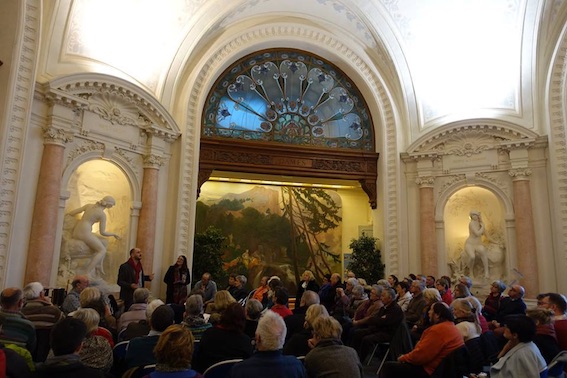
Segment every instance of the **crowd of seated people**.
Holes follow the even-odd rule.
[[[297,285],[301,294],[291,307],[287,290],[278,277],[262,277],[260,284],[252,291],[244,275],[234,275],[227,290],[216,290],[216,284],[208,273],[194,286],[184,304],[181,319],[177,319],[173,306],[151,297],[150,291],[141,287],[134,292],[130,308],[117,313],[110,307],[106,294],[79,275],[74,281],[71,298],[78,299],[78,308],[67,300],[64,312],[48,300],[40,283],[30,283],[24,289],[6,288],[0,294],[0,358],[7,357],[7,371],[18,371],[13,377],[48,376],[122,377],[150,364],[155,371],[148,377],[198,377],[217,362],[232,359],[250,361],[232,369],[234,377],[249,376],[251,371],[266,372],[275,376],[337,376],[362,377],[362,365],[384,355],[385,350],[376,346],[394,344],[406,332],[410,342],[394,353],[380,371],[380,377],[421,377],[438,376],[439,371],[455,364],[456,355],[462,352],[468,356],[459,368],[463,375],[489,371],[492,377],[537,377],[561,350],[567,350],[567,300],[560,293],[541,293],[537,298],[537,306],[530,306],[524,301],[525,291],[520,284],[507,285],[501,281],[493,281],[480,301],[477,288],[467,276],[452,282],[450,278],[419,274],[400,279],[393,275],[370,285],[350,272],[344,281],[337,272],[329,275],[319,284],[311,271],[305,271]],[[289,356],[306,358],[299,365]],[[72,338],[60,333],[73,332]]]

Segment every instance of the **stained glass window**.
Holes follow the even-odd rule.
[[[342,72],[326,61],[302,51],[290,50],[272,50],[255,54],[239,60],[226,70],[210,92],[205,107],[202,138],[225,138],[333,148],[356,149],[367,151],[374,151],[374,147],[370,116],[366,105],[358,90]]]

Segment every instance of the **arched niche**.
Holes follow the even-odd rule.
[[[467,188],[482,188],[488,191],[490,200],[482,206],[489,211],[491,206],[498,206],[502,212],[499,216],[499,227],[504,227],[505,256],[502,275],[510,281],[523,278],[523,283],[527,285],[526,275],[535,283],[530,291],[537,292],[537,269],[533,259],[536,254],[526,251],[525,245],[537,243],[537,234],[532,232],[518,235],[516,228],[518,206],[532,207],[533,198],[529,197],[524,204],[516,203],[514,196],[519,183],[528,183],[535,191],[546,192],[547,188],[542,184],[546,175],[545,160],[546,138],[507,122],[483,119],[473,121],[458,122],[444,126],[424,136],[415,142],[401,158],[404,163],[410,204],[415,204],[408,210],[419,209],[415,214],[409,214],[409,232],[420,236],[417,241],[410,241],[410,251],[417,251],[408,255],[411,269],[426,270],[441,275],[445,274],[459,276],[464,272],[450,269],[448,264],[458,251],[455,246],[461,242],[450,227],[447,217],[449,208],[454,210],[459,218],[467,219],[472,208],[453,209],[456,205],[449,199],[456,193]],[[539,213],[519,220],[525,223],[534,221],[537,216],[541,222],[545,221],[545,213]],[[468,233],[468,228],[461,225],[459,232]],[[488,280],[481,279],[477,284],[484,285]],[[463,203],[469,203],[471,207],[474,201],[468,200]],[[525,243],[521,244],[516,241],[523,238]],[[530,182],[530,177],[538,178]]]
[[[463,256],[465,243],[469,235],[470,211],[479,211],[485,228],[485,235],[481,238],[487,252],[489,267],[489,281],[507,279],[508,275],[507,247],[509,238],[508,234],[506,210],[503,199],[488,187],[480,185],[462,187],[447,196],[446,200],[441,203],[443,208],[442,222],[443,222],[445,254],[446,261],[455,275],[462,273],[472,277],[482,277],[485,273],[480,258],[476,258],[472,273],[467,269]]]
[[[90,159],[83,162],[65,176],[69,178],[64,183],[65,196],[67,199],[62,210],[63,222],[61,244],[61,250],[57,272],[57,284],[64,288],[75,274],[85,274],[85,268],[93,256],[91,250],[86,253],[74,247],[72,240],[73,229],[77,221],[82,218],[82,213],[73,216],[68,213],[85,205],[95,203],[106,196],[112,196],[116,201],[116,205],[106,211],[106,231],[120,235],[120,240],[110,237],[101,237],[108,243],[107,252],[102,264],[102,271],[97,273],[97,277],[108,283],[113,283],[119,266],[124,260],[123,252],[130,247],[129,236],[131,232],[132,220],[133,185],[121,167],[112,161],[101,159]],[[95,223],[92,230],[96,235],[99,230],[99,223]]]

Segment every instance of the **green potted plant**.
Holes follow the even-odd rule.
[[[384,278],[384,265],[381,260],[381,252],[376,246],[377,238],[367,236],[363,233],[358,239],[352,239],[349,247],[352,251],[351,261],[346,268],[355,273],[356,277],[365,279],[369,285],[375,284],[380,279]]]
[[[226,238],[222,234],[220,229],[210,226],[204,232],[195,234],[194,241],[194,250],[192,272],[193,282],[197,282],[201,277],[203,273],[207,272],[211,274],[213,280],[217,282],[217,283],[226,281],[227,277],[227,273],[223,270],[222,251],[223,244]]]

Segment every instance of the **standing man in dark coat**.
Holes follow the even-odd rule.
[[[145,282],[153,280],[155,274],[145,275],[144,274],[141,262],[142,256],[142,251],[137,247],[130,250],[130,257],[128,261],[120,265],[117,282],[120,287],[120,297],[124,302],[124,311],[128,310],[133,301],[133,293],[135,289],[143,287]]]

